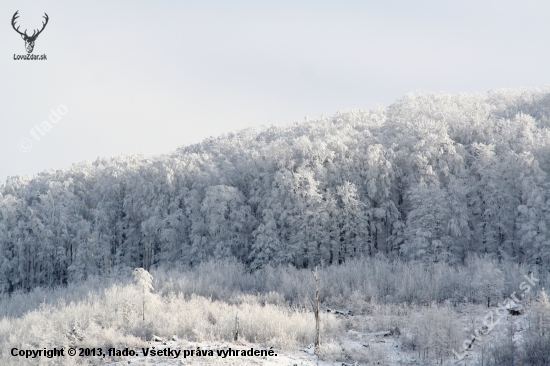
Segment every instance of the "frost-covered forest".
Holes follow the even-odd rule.
[[[32,177],[10,177],[0,188],[0,292],[8,292],[69,283],[127,268],[151,268],[161,264],[188,267],[213,259],[233,258],[252,270],[270,265],[291,264],[299,268],[342,263],[356,257],[462,264],[470,254],[480,254],[498,261],[509,260],[550,269],[550,197],[548,173],[550,169],[550,90],[499,90],[482,95],[410,94],[386,108],[368,111],[351,110],[286,126],[245,130],[182,148],[171,154],[153,157],[129,156],[78,164],[66,171],[47,171]]]

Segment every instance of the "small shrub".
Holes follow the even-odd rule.
[[[459,349],[463,337],[460,326],[457,321],[457,314],[448,306],[444,306],[440,307],[432,303],[429,307],[422,308],[420,314],[411,321],[408,326],[401,339],[404,348],[418,351],[419,357],[429,361],[433,359],[441,361],[452,356],[452,349]]]

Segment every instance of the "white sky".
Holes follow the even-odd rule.
[[[278,124],[333,114],[339,110],[350,108],[370,109],[390,104],[410,91],[482,92],[507,87],[546,87],[550,78],[550,1],[471,0],[289,1],[140,1],[136,0],[22,1],[1,0],[0,8],[0,183],[10,176],[68,167],[83,160],[134,153],[155,154],[171,152],[180,146],[253,125]],[[41,27],[43,11],[49,14],[49,23],[36,42],[34,54],[47,54],[48,61],[14,61],[14,54],[25,54],[24,42],[11,26],[11,17],[19,9],[21,30]],[[60,105],[66,105],[68,112],[39,142],[29,131],[48,117]],[[25,137],[33,143],[29,152],[21,152],[17,145]]]

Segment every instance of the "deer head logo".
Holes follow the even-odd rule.
[[[49,20],[48,15],[44,13],[45,22],[42,23],[43,25],[41,30],[34,30],[31,36],[27,35],[27,29],[24,33],[19,31],[19,25],[16,29],[16,20],[19,16],[17,10],[12,18],[12,26],[16,32],[20,34],[22,38],[25,42],[25,45],[27,53],[32,53],[34,47],[35,41],[39,34],[43,31]]]

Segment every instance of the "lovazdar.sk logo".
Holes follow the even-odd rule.
[[[11,24],[14,30],[19,34],[20,34],[25,43],[25,47],[28,55],[18,55],[14,54],[14,60],[46,60],[47,58],[46,54],[40,55],[34,55],[32,54],[37,37],[42,33],[48,23],[49,19],[47,13],[43,13],[46,14],[42,17],[46,20],[42,22],[42,27],[40,30],[36,29],[33,30],[33,34],[29,36],[27,33],[27,29],[23,32],[19,31],[20,26],[16,26],[16,20],[19,18],[18,11],[16,11],[12,18]]]

